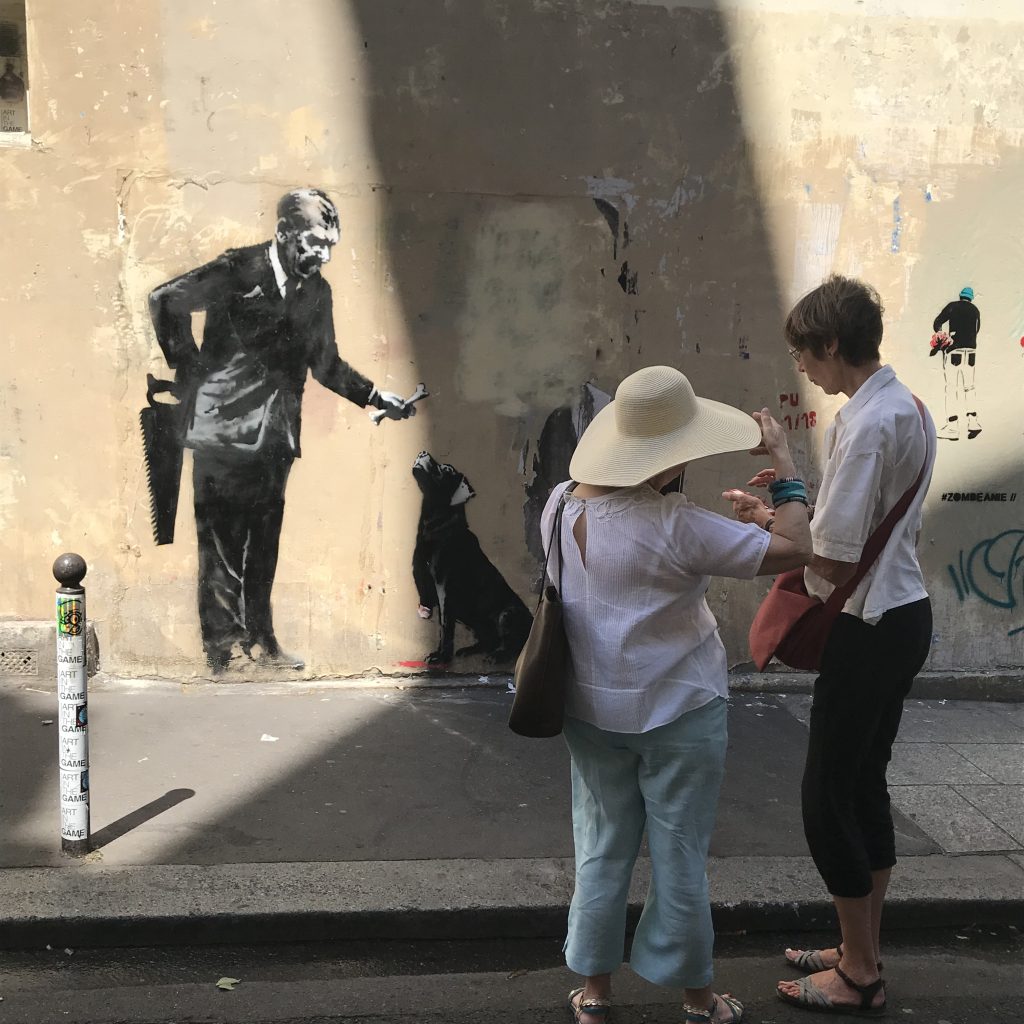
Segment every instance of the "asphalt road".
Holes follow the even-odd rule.
[[[35,950],[5,953],[0,964],[0,1024],[299,1024],[358,1021],[362,1024],[477,1024],[501,1020],[517,1024],[563,1024],[570,1019],[562,1001],[573,980],[562,965],[558,942],[493,941],[456,943],[372,943],[116,950]],[[1024,941],[1019,931],[966,928],[956,932],[900,933],[885,952],[891,1019],[916,1024],[973,1024],[1024,1021]],[[812,945],[830,942],[830,935],[720,936],[717,986],[746,1000],[748,1024],[788,1024],[826,1019],[789,1008],[772,996],[776,979],[794,976],[781,964],[781,949],[788,944]],[[617,976],[615,1020],[619,1024],[676,1024],[680,1019],[678,996],[643,983],[625,969]],[[233,992],[217,989],[219,978],[240,979]]]

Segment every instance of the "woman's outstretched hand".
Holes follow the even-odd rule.
[[[775,475],[784,477],[795,475],[795,468],[789,448],[786,432],[782,426],[771,414],[767,407],[751,415],[758,423],[762,432],[762,444],[752,450],[750,454],[761,455],[767,454],[771,459]]]
[[[721,497],[732,504],[733,513],[740,522],[757,524],[762,527],[771,516],[771,511],[762,499],[735,488],[723,492]]]
[[[748,481],[747,486],[752,487],[765,488],[776,479],[777,475],[774,468],[769,467],[760,471]]]
[[[764,407],[761,411],[752,413],[753,418],[758,422],[762,432],[762,441],[760,445],[751,450],[751,454],[770,455],[779,450],[788,450],[788,443],[785,431],[781,424],[772,416],[768,408]]]

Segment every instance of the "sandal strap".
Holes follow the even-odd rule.
[[[842,941],[836,947],[840,957],[840,962],[844,955]],[[883,962],[880,960],[876,962],[876,967],[880,975],[883,970]]]
[[[822,957],[821,950],[813,949],[803,951],[791,961],[792,965],[802,970],[812,973],[816,973],[827,969]]]
[[[843,943],[841,942],[836,948],[836,950],[839,954],[840,961],[842,964],[843,954]],[[879,974],[882,974],[882,961],[877,961],[873,963],[879,970]]]
[[[730,995],[720,995],[716,993],[713,997],[713,1001],[710,1008],[703,1010],[690,1004],[684,1003],[685,1024],[708,1024],[712,1021],[717,1004],[721,1001],[729,1011],[731,1016],[727,1024],[735,1024],[742,1019],[744,1008],[741,1002]]]
[[[779,995],[785,1002],[805,1008],[827,1012],[832,1008],[833,1004],[830,998],[812,982],[811,977],[807,976],[800,979],[796,982],[798,992],[798,996],[791,996],[780,991]]]
[[[880,977],[872,982],[862,985],[855,982],[837,964],[835,971],[838,977],[849,987],[858,993],[861,998],[861,1009],[870,1009],[873,998],[884,987],[884,983]]]
[[[582,1013],[605,1017],[609,1014],[612,1004],[610,999],[599,998],[581,999],[579,1003],[574,1002],[577,996],[582,996],[584,989],[580,987],[572,990],[569,994],[568,1000],[576,1021],[580,1021]]]

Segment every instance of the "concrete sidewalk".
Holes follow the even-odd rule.
[[[562,930],[572,881],[567,755],[561,740],[533,741],[516,737],[504,726],[512,695],[499,688],[435,689],[359,688],[310,684],[220,685],[131,684],[109,681],[92,685],[90,696],[94,853],[81,863],[60,855],[56,744],[54,694],[24,688],[0,687],[0,946],[118,944],[373,936],[557,935]],[[1024,705],[989,702],[910,701],[891,771],[900,861],[888,913],[888,926],[1024,921]],[[741,693],[731,698],[729,761],[712,852],[712,895],[719,928],[741,929],[821,927],[830,917],[828,899],[805,851],[798,801],[809,696]],[[647,864],[641,859],[634,889],[634,903],[642,901]]]

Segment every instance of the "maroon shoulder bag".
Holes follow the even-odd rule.
[[[923,404],[914,396],[925,429],[926,451],[925,461],[917,478],[866,542],[855,574],[846,584],[837,587],[824,602],[808,593],[804,581],[804,568],[797,568],[780,574],[759,607],[749,630],[749,644],[752,657],[758,670],[762,672],[773,656],[791,668],[817,671],[832,626],[845,605],[880,555],[900,519],[906,514],[922,483],[929,461],[931,448]]]

